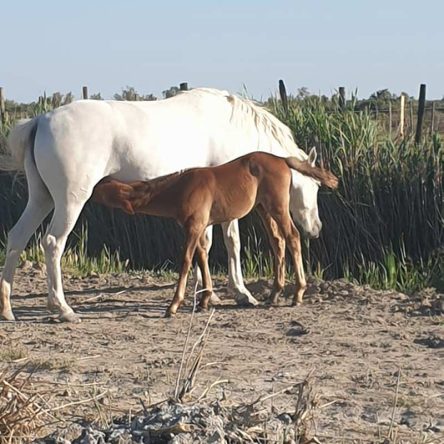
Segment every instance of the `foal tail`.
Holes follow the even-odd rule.
[[[38,121],[37,117],[32,119],[26,119],[20,120],[10,132],[7,143],[7,155],[0,155],[0,170],[7,171],[24,171],[24,164],[25,154],[27,150],[32,150],[33,145],[37,128]]]
[[[314,166],[307,160],[302,161],[294,157],[288,157],[284,159],[286,163],[290,168],[321,182],[321,184],[329,188],[334,189],[338,188],[339,181],[337,177],[331,172],[321,167]]]

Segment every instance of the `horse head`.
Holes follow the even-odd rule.
[[[287,163],[292,169],[292,186],[290,190],[290,210],[295,221],[310,238],[318,238],[322,227],[322,223],[319,217],[317,196],[319,188],[322,184],[334,190],[338,185],[338,179],[329,171],[321,167],[316,167],[315,165],[317,154],[314,146],[310,152],[307,160],[301,161],[294,158],[287,158]]]

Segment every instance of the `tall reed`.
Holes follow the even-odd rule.
[[[319,262],[325,267],[329,267],[329,276],[340,276],[347,272],[356,273],[368,263],[382,263],[387,257],[388,252],[393,253],[396,259],[407,258],[415,263],[425,261],[443,245],[444,237],[443,173],[444,161],[444,146],[438,133],[429,136],[417,146],[410,135],[402,139],[396,136],[390,137],[366,111],[355,111],[353,100],[345,110],[341,110],[333,103],[326,103],[314,97],[303,101],[292,101],[287,113],[278,101],[271,102],[272,111],[291,128],[299,145],[304,148],[317,146],[323,162],[339,176],[341,181],[338,193],[320,192],[320,213],[324,228],[320,240],[311,243],[311,258],[314,263]]]
[[[315,97],[299,101],[290,100],[288,112],[284,110],[279,101],[271,100],[268,104],[271,111],[292,129],[299,146],[307,150],[313,145],[317,147],[323,162],[341,178],[338,192],[321,191],[319,197],[320,215],[323,222],[323,229],[320,239],[306,243],[304,257],[309,259],[309,268],[325,278],[345,276],[383,287],[413,288],[429,284],[435,271],[443,270],[444,219],[443,186],[444,146],[438,134],[428,135],[420,145],[415,145],[412,137],[399,138],[393,131],[391,135],[365,111],[356,111],[353,99],[343,111],[334,100],[321,100]],[[182,231],[173,221],[143,216],[129,217],[121,212],[87,204],[75,231],[79,233],[86,222],[90,228],[85,255],[97,257],[103,254],[105,244],[108,255],[116,251],[134,268],[164,269],[168,267],[175,268],[183,239]],[[241,221],[242,243],[244,247],[244,268],[247,274],[271,274],[271,265],[268,246],[260,224],[253,215]],[[26,186],[23,178],[0,173],[0,236],[10,228],[20,215],[26,201]],[[210,258],[214,268],[226,267],[226,254],[218,228]],[[52,108],[53,103],[47,98],[34,105],[32,115]],[[5,126],[0,133],[0,151],[8,130]],[[73,235],[70,246],[74,246],[76,239]],[[409,276],[417,276],[408,285]]]

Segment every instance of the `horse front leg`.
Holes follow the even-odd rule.
[[[205,233],[200,239],[197,244],[196,251],[197,260],[199,268],[202,274],[202,284],[203,288],[199,306],[203,310],[208,310],[208,305],[212,298],[213,292],[213,288],[210,270],[209,271],[208,256],[208,251],[206,247],[206,238]]]
[[[228,266],[229,288],[234,292],[234,296],[237,304],[241,306],[255,306],[259,304],[257,300],[252,296],[249,290],[245,287],[242,274],[240,252],[240,240],[238,220],[231,220],[233,221],[221,224],[224,238],[224,242],[226,246],[228,254]]]
[[[276,221],[290,251],[293,261],[295,276],[295,292],[292,304],[294,306],[302,304],[304,294],[307,286],[305,276],[302,259],[300,235],[291,218],[288,212],[273,212],[273,217]]]
[[[207,258],[212,245],[213,233],[213,226],[208,226],[205,230],[204,234],[201,238],[201,245],[205,247],[206,253]],[[201,267],[197,266],[194,271],[194,279],[198,286],[205,289],[205,285],[201,282],[203,282]],[[217,305],[221,303],[220,298],[212,291],[209,302],[213,305]]]
[[[191,223],[186,228],[186,242],[184,250],[178,284],[172,301],[165,314],[165,317],[174,317],[178,309],[183,303],[185,294],[188,274],[192,265],[192,261],[196,247],[204,228],[200,229]]]
[[[278,225],[268,212],[260,205],[256,209],[263,223],[271,247],[272,247],[274,258],[274,281],[272,290],[269,299],[269,303],[273,305],[277,304],[279,298],[283,293],[285,285],[285,241],[282,234],[279,229]]]

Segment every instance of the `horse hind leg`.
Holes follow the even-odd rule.
[[[61,260],[69,233],[72,231],[76,222],[87,199],[85,195],[85,199],[65,200],[55,200],[55,210],[50,224],[42,241],[42,245],[44,250],[47,269],[48,291],[48,301],[47,306],[50,311],[58,313],[60,321],[73,322],[79,322],[80,318],[66,302],[63,289],[61,265]],[[67,193],[68,197],[71,194]]]
[[[224,239],[228,254],[228,264],[229,284],[229,288],[234,292],[236,303],[241,306],[254,306],[258,305],[258,301],[252,296],[250,292],[245,286],[243,280],[241,267],[240,248],[240,239],[238,221],[233,219],[231,222],[221,223]]]
[[[14,276],[19,256],[26,246],[29,240],[43,220],[53,208],[53,201],[46,187],[34,167],[29,163],[30,159],[26,156],[25,163],[25,167],[27,178],[29,195],[27,204],[21,216],[15,225],[8,234],[8,238],[6,252],[6,258],[2,275],[0,281],[0,319],[11,320],[15,320],[12,310],[10,300]]]

